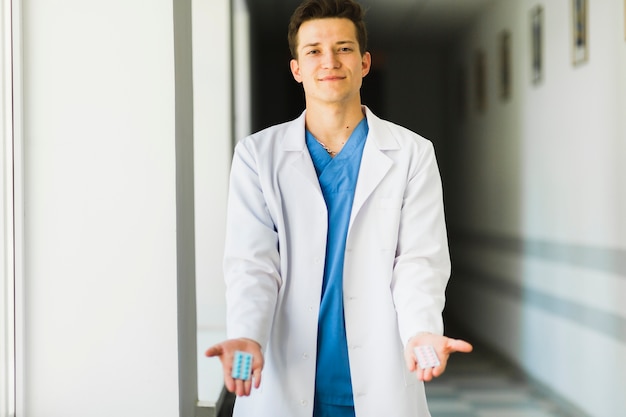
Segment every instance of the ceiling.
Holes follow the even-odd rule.
[[[407,39],[411,42],[425,40],[431,42],[446,41],[460,32],[487,4],[498,0],[358,0],[366,8],[366,19],[370,40],[370,45],[387,44],[395,42],[401,42]],[[302,0],[248,0],[252,18],[257,21],[259,27],[266,31],[279,31],[280,35],[286,32],[287,23],[291,14]]]

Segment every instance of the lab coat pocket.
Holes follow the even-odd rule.
[[[401,211],[402,205],[402,198],[380,198],[377,205],[378,209],[377,223],[378,227],[378,240],[381,250],[391,250],[396,251]]]

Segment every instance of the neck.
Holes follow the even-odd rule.
[[[347,106],[338,106],[334,107],[326,106],[322,107],[316,106],[311,107],[307,106],[306,119],[306,126],[316,139],[332,150],[338,152],[350,136],[358,124],[364,117],[364,111],[359,102],[357,105]]]

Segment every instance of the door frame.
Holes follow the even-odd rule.
[[[23,201],[23,147],[22,96],[22,5],[21,0],[0,0],[0,43],[0,127],[0,155],[2,162],[0,172],[0,262],[2,268],[0,275],[0,297],[2,301],[0,311],[0,393],[0,417],[23,416],[24,392],[20,387],[23,380],[23,309],[24,305],[23,300],[23,238],[24,234]]]

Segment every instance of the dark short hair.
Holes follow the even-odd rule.
[[[367,50],[367,33],[364,21],[364,17],[365,13],[360,4],[353,0],[305,0],[294,12],[290,20],[288,28],[288,41],[291,54],[294,59],[297,59],[298,33],[301,25],[307,21],[316,19],[333,18],[346,18],[350,20],[355,24],[358,44],[362,56]]]

